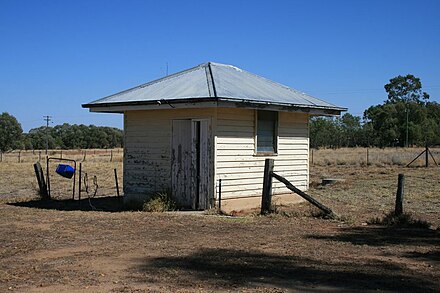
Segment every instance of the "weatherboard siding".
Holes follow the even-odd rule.
[[[172,131],[172,119],[196,119],[200,118],[212,120],[215,113],[215,108],[210,109],[177,109],[161,110],[127,111],[124,115],[124,133],[125,139],[124,152],[124,193],[129,200],[142,201],[148,196],[158,192],[171,190],[171,153]]]
[[[275,162],[275,172],[285,177],[302,190],[307,190],[309,181],[308,172],[309,143],[308,134],[308,114],[280,112],[278,126],[278,156],[255,156],[255,110],[249,109],[221,108],[205,108],[203,109],[181,109],[159,110],[127,111],[124,115],[124,133],[125,139],[124,152],[124,192],[128,200],[144,201],[147,196],[157,192],[171,190],[171,159],[172,119],[210,119],[213,141],[211,167],[215,176],[210,187],[210,197],[218,197],[217,189],[218,179],[222,179],[222,198],[225,199],[261,196],[263,178],[264,162],[266,158],[273,158]],[[283,185],[275,180],[273,185],[274,194],[280,194],[289,192]]]
[[[285,177],[296,186],[303,190],[308,189],[308,157],[309,153],[308,120],[307,114],[297,113],[280,112],[278,124],[278,154],[274,156],[255,156],[255,110],[247,109],[237,109],[219,108],[217,112],[216,135],[216,181],[222,178],[222,198],[227,199],[254,196],[261,196],[263,177],[264,163],[266,158],[273,158],[275,162],[275,172]],[[274,194],[280,194],[289,192],[283,185],[275,180],[273,184]]]

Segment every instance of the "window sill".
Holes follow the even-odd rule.
[[[257,153],[256,153],[252,156],[257,157],[261,157],[274,156],[278,156],[278,153],[266,152],[259,152]]]

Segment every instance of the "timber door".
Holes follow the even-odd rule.
[[[171,153],[172,169],[172,194],[177,203],[183,207],[196,210],[209,208],[209,150],[209,120],[173,120],[172,129],[172,144]]]

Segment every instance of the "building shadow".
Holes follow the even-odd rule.
[[[253,252],[230,249],[202,249],[188,255],[140,259],[140,264],[132,269],[132,277],[138,282],[158,283],[166,279],[167,285],[179,288],[193,288],[198,285],[208,290],[217,289],[237,291],[241,288],[278,288],[302,292],[359,291],[366,291],[379,290],[401,292],[437,292],[440,288],[439,284],[421,273],[416,273],[407,267],[392,263],[376,260],[360,265],[354,257],[352,261],[324,258],[327,260],[317,260],[299,256],[279,255],[260,252]]]
[[[421,260],[426,262],[430,262],[434,264],[440,265],[440,247],[437,246],[437,249],[439,250],[426,252],[425,253],[417,252],[409,252],[404,255],[405,257],[410,258]]]
[[[397,245],[401,244],[423,246],[435,246],[440,247],[440,235],[439,231],[423,228],[398,228],[378,226],[369,226],[367,227],[352,227],[341,229],[337,235],[309,235],[308,238],[324,240],[329,240],[341,242],[348,242],[355,245],[383,246],[386,245]]]
[[[56,210],[63,211],[93,211],[114,212],[118,212],[125,211],[123,201],[123,197],[118,197],[112,196],[110,197],[100,197],[88,199],[88,198],[79,200],[65,199],[37,199],[28,201],[7,203],[9,205],[21,207],[44,209]]]

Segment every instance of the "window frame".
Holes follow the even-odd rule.
[[[254,156],[277,156],[279,151],[278,147],[279,143],[279,134],[278,136],[279,130],[278,131],[279,125],[279,111],[263,110],[254,109],[254,121],[255,119],[254,128]],[[273,133],[274,139],[273,138],[274,143],[274,151],[258,151],[258,115],[259,111],[263,111],[274,112],[276,113],[275,117],[274,134]]]

